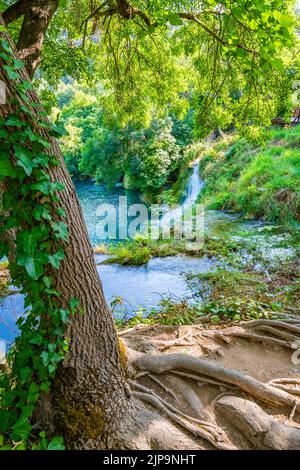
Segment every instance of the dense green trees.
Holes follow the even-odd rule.
[[[193,113],[191,109],[183,119],[174,117],[154,118],[147,128],[139,128],[137,123],[128,123],[122,129],[116,117],[115,122],[107,119],[107,111],[101,105],[101,93],[96,89],[91,91],[82,86],[62,83],[56,98],[58,107],[52,108],[52,118],[66,130],[65,134],[61,139],[63,153],[71,174],[76,177],[93,177],[98,182],[112,187],[121,182],[128,189],[134,189],[149,195],[154,195],[166,185],[174,180],[178,172],[184,146],[191,142],[193,135]]]

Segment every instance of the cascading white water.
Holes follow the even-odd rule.
[[[204,181],[200,179],[199,174],[199,163],[195,163],[193,168],[193,172],[188,181],[186,190],[187,194],[186,198],[183,202],[183,204],[188,205],[193,205],[196,201],[203,187],[204,183]]]
[[[200,179],[199,174],[199,163],[195,163],[194,165],[192,174],[189,179],[186,186],[185,192],[186,196],[179,207],[177,207],[164,215],[161,220],[161,225],[168,224],[172,219],[174,223],[178,219],[182,217],[182,209],[191,206],[196,202],[199,195],[204,185],[204,181]]]

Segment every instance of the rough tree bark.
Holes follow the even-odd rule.
[[[9,6],[3,13],[2,17],[6,25],[8,25],[27,13],[28,9],[32,7],[37,5],[39,2],[39,0],[18,0],[18,1]]]
[[[17,46],[19,53],[19,57],[24,61],[29,77],[33,78],[35,71],[41,60],[41,50],[49,23],[58,6],[58,0],[42,0],[37,3],[39,4],[30,8],[25,15],[18,41]]]
[[[4,12],[2,17],[5,24],[8,25],[24,15],[24,17],[17,44],[18,56],[24,61],[29,77],[32,79],[37,68],[41,60],[41,51],[47,29],[52,18],[58,7],[59,0],[20,0],[13,4]]]
[[[50,399],[45,402],[41,415],[45,418],[43,423],[49,430],[63,432],[68,448],[110,448],[119,446],[118,436],[122,435],[123,427],[129,420],[131,403],[128,394],[122,363],[122,357],[111,313],[104,298],[101,282],[97,272],[92,249],[89,240],[82,213],[74,186],[67,170],[57,142],[43,129],[37,129],[51,144],[51,155],[55,154],[60,162],[60,166],[49,168],[49,174],[52,180],[62,182],[66,189],[60,194],[62,205],[66,211],[70,242],[66,248],[65,259],[60,268],[55,280],[55,287],[61,294],[62,305],[68,306],[71,297],[77,297],[86,314],[71,319],[66,334],[70,340],[70,349],[58,374]],[[8,100],[12,93],[12,85],[1,63],[0,70],[0,80],[5,83]],[[13,110],[10,104],[0,105],[0,116],[4,117]],[[29,80],[25,68],[19,70],[20,80]],[[33,92],[27,92],[33,104],[39,102],[37,95]],[[13,48],[14,46],[8,35],[4,34]],[[4,22],[0,17],[0,24]]]

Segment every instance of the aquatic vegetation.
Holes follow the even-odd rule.
[[[197,249],[191,249],[184,239],[177,240],[173,238],[166,240],[162,240],[138,239],[112,245],[108,246],[108,253],[113,255],[101,263],[108,264],[114,263],[124,265],[135,265],[137,266],[145,264],[152,258],[159,257],[165,257],[174,256],[179,254],[197,257],[207,256],[209,258],[215,257],[221,260],[226,260],[230,261],[236,258],[238,251],[243,245],[242,241],[233,241],[207,236],[204,241],[204,244]]]
[[[210,321],[217,323],[221,321],[228,320],[237,321],[273,317],[280,313],[287,312],[291,310],[300,312],[300,299],[296,297],[299,292],[299,284],[300,274],[299,265],[296,261],[283,263],[280,268],[274,268],[267,272],[263,271],[259,272],[252,270],[249,268],[242,271],[221,269],[204,274],[190,275],[189,280],[190,286],[203,301],[201,309],[204,315],[210,315]]]

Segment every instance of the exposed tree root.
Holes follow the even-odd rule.
[[[254,331],[267,333],[272,335],[276,337],[276,336],[281,338],[287,341],[291,341],[291,342],[295,341],[298,337],[288,332],[274,328],[274,327],[266,325],[262,325],[254,328]]]
[[[211,428],[212,428],[219,431],[219,427],[216,425],[212,423],[194,418],[188,415],[172,405],[165,400],[158,396],[153,390],[142,385],[134,381],[130,381],[130,385],[143,393],[148,394],[149,394],[154,397],[162,403],[167,409],[194,423]]]
[[[175,375],[188,378],[197,381],[198,385],[201,384],[201,386],[209,384],[223,387],[232,389],[233,387],[225,383],[224,383],[207,378],[202,377],[199,375],[195,375],[184,372],[174,370],[170,372]]]
[[[300,430],[296,426],[300,417],[300,372],[292,377],[284,377],[290,371],[292,343],[300,337],[300,319],[288,317],[284,320],[272,320],[262,319],[222,329],[207,329],[192,326],[179,328],[158,326],[132,330],[125,332],[128,356],[129,372],[134,379],[130,384],[132,388],[132,397],[151,414],[156,413],[160,416],[161,427],[171,430],[174,425],[174,433],[182,433],[184,446],[190,439],[194,446],[199,442],[200,448],[233,449],[257,448],[262,449],[299,449]],[[181,353],[173,354],[161,354],[174,346],[179,348]],[[256,370],[257,361],[262,353],[264,357],[262,364],[267,368]],[[246,342],[234,341],[241,336]],[[272,416],[268,414],[270,405],[273,409]],[[208,354],[210,359],[204,358],[202,354]],[[268,354],[264,354],[266,343]],[[156,448],[163,448],[158,442]],[[259,405],[249,400],[255,400]]]
[[[276,320],[258,319],[260,320],[249,321],[251,322],[244,323],[241,325],[245,328],[254,328],[257,326],[265,325],[266,326],[274,327],[275,329],[278,328],[284,329],[292,332],[300,337],[300,327],[297,326],[289,323],[285,321]],[[300,323],[300,319],[296,321]]]
[[[264,412],[258,405],[250,401],[238,397],[228,396],[219,399],[216,403],[216,410],[239,430],[251,444],[260,449],[285,450],[295,450],[300,449],[300,429],[294,427],[277,421],[272,417]]]
[[[300,389],[298,389],[286,386],[287,385],[276,384],[272,384],[272,386],[279,389],[287,392],[293,395],[295,395],[300,396]]]
[[[236,370],[228,369],[221,365],[215,362],[200,358],[196,358],[181,354],[171,354],[162,356],[143,355],[136,360],[136,365],[139,370],[146,370],[157,374],[161,374],[175,370],[181,369],[221,380],[228,384],[234,385],[262,402],[274,406],[285,406],[294,407],[294,400],[290,394],[271,385],[263,383],[251,377]],[[297,403],[297,411],[300,411],[300,400]]]
[[[300,379],[295,378],[291,378],[287,377],[288,378],[280,378],[272,379],[271,381],[267,382],[272,385],[279,384],[291,384],[300,385]]]
[[[198,420],[194,420],[190,417],[182,413],[178,410],[171,406],[152,392],[149,393],[145,392],[133,392],[134,396],[139,399],[150,404],[160,411],[166,416],[189,432],[195,436],[206,440],[216,448],[224,450],[234,450],[235,448],[227,442],[226,436],[221,429],[207,422],[202,422]]]
[[[151,373],[147,374],[148,378],[149,378],[159,385],[164,391],[172,396],[176,400],[177,398],[174,392],[170,389],[161,381],[151,374],[149,374]]]
[[[237,329],[235,330],[226,332],[226,336],[231,336],[243,338],[250,340],[254,340],[260,342],[276,345],[286,348],[291,349],[293,349],[292,344],[292,343],[275,338],[263,335],[259,335],[252,333],[246,333],[242,330]]]

